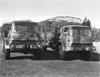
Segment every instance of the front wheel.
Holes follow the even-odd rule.
[[[10,49],[6,49],[7,43],[6,45],[6,41],[3,42],[3,46],[2,50],[4,54],[4,59],[9,59],[10,57]]]
[[[9,49],[5,49],[4,54],[5,59],[9,59],[10,57],[10,50]]]
[[[62,46],[59,46],[59,59],[62,60],[63,60],[65,56],[65,52],[63,51]]]

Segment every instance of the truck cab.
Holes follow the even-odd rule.
[[[88,26],[74,25],[67,25],[69,26],[65,26],[61,28],[60,32],[61,32],[60,36],[60,40],[62,45],[62,50],[66,52],[71,51],[95,51],[95,47],[93,45],[92,41],[91,30]]]
[[[5,41],[4,42],[3,46],[4,44],[3,48],[5,55],[5,59],[8,59],[10,57],[10,53],[13,52],[17,52],[26,54],[31,53],[33,54],[35,58],[39,59],[40,58],[41,48],[42,47],[41,43],[41,39],[39,35],[38,24],[36,22],[26,21],[13,21],[15,22],[11,22],[11,27],[8,32],[7,38],[3,40]]]
[[[87,26],[79,25],[66,25],[68,26],[63,26],[60,30],[60,35],[59,39],[61,43],[60,48],[59,46],[60,50],[59,48],[60,59],[64,59],[65,53],[68,52],[73,51],[74,52],[76,51],[81,52],[85,52],[83,51],[91,53],[89,52],[93,51],[96,51],[96,49],[93,45],[92,40],[91,28]]]

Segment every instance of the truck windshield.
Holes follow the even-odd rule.
[[[77,35],[84,36],[91,36],[91,32],[90,29],[73,29],[73,35]]]
[[[27,32],[28,31],[28,27],[26,26],[16,26],[16,31],[20,31]]]
[[[18,33],[18,31],[21,32],[37,32],[38,30],[38,25],[33,23],[19,23],[15,24],[15,29]]]

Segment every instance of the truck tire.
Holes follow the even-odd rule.
[[[59,58],[60,60],[64,60],[65,54],[66,53],[62,50],[62,46],[59,46]]]
[[[4,53],[5,49],[5,41],[3,40],[2,52]]]
[[[41,51],[43,52],[47,52],[47,47],[45,46],[43,47],[42,47]]]
[[[5,49],[4,53],[4,57],[6,60],[10,58],[10,50],[9,49]]]
[[[10,49],[6,49],[5,45],[6,47],[6,42],[4,40],[3,45],[2,51],[4,54],[4,59],[6,60],[10,58]]]
[[[41,58],[41,51],[42,50],[39,49],[35,50],[35,52],[33,54],[35,60],[40,60]]]
[[[2,47],[2,51],[4,54],[5,49],[4,44]]]

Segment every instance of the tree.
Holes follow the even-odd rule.
[[[84,25],[90,27],[91,27],[91,21],[85,17],[85,19],[83,21],[82,25]]]

